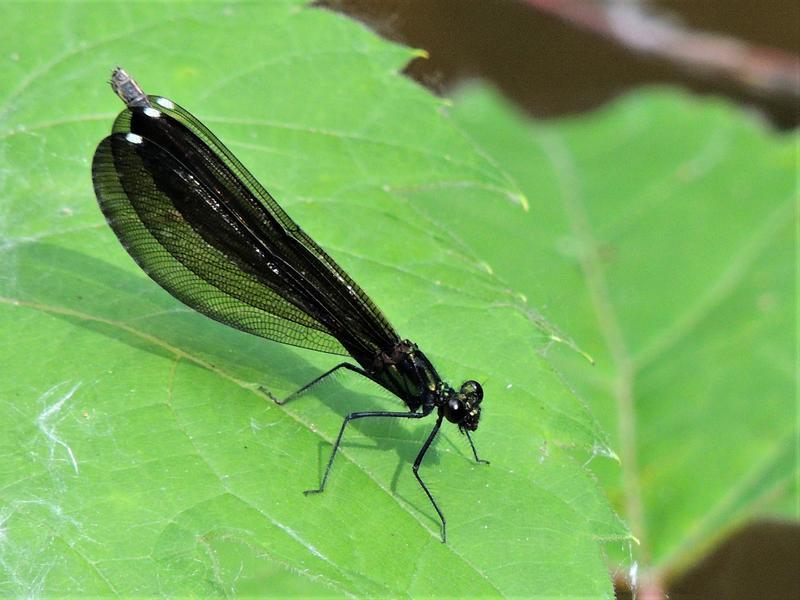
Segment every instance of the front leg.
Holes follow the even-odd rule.
[[[488,460],[485,460],[478,457],[475,447],[470,435],[469,431],[465,429],[464,431],[469,442],[476,462],[484,464],[490,464]]]

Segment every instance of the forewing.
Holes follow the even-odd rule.
[[[391,349],[399,338],[389,322],[367,295],[333,259],[297,225],[266,190],[210,130],[189,112],[167,99],[156,96],[149,96],[150,101],[154,107],[193,133],[202,143],[199,152],[205,147],[226,166],[234,176],[234,180],[248,189],[250,200],[242,208],[251,216],[256,227],[264,227],[268,236],[278,225],[295,243],[285,250],[296,255],[305,255],[304,263],[308,268],[306,276],[313,280],[318,288],[324,289],[329,296],[331,317],[338,324],[336,328],[339,333],[350,332],[352,338],[347,346],[353,351],[353,345],[363,345],[360,351],[372,357],[377,349]],[[146,123],[139,108],[122,112],[115,124],[115,130],[139,132],[139,123]],[[303,253],[298,250],[297,245],[302,246]]]
[[[209,189],[184,162],[152,140],[133,134],[115,133],[100,142],[93,159],[93,179],[98,202],[109,223],[123,245],[145,272],[171,294],[192,308],[232,327],[284,343],[336,354],[348,354],[332,332],[303,306],[305,290],[298,288],[295,280],[277,267],[272,271],[269,249],[259,248],[252,238],[252,234],[220,200],[217,190]]]

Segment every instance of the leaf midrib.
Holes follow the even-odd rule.
[[[580,189],[578,174],[570,152],[564,140],[552,130],[548,130],[539,136],[538,140],[556,175],[560,191],[560,198],[572,233],[580,242],[579,262],[584,275],[592,306],[600,327],[601,335],[609,349],[616,372],[612,381],[612,394],[617,405],[620,446],[620,458],[623,481],[625,511],[631,531],[638,540],[643,561],[649,563],[649,546],[645,529],[643,501],[638,473],[637,438],[633,388],[635,372],[629,351],[611,299],[598,251],[598,243],[593,234]]]

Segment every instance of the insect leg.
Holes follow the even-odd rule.
[[[472,449],[476,462],[486,464],[490,464],[488,460],[482,459],[478,457],[475,447],[468,430],[465,429],[464,431]]]
[[[345,368],[368,378],[368,375],[361,368],[349,363],[343,362],[322,374],[281,400],[276,397],[268,390],[261,385],[260,390],[272,399],[277,405],[282,405],[306,392],[339,369]]]
[[[425,417],[430,413],[422,412],[405,412],[401,413],[397,412],[372,411],[368,412],[360,412],[352,413],[346,416],[343,422],[336,440],[319,489],[304,490],[304,494],[319,493],[323,492],[335,457],[338,450],[346,427],[349,422],[353,420],[368,417],[383,417],[402,418],[417,419]]]
[[[419,468],[424,457],[427,451],[438,432],[444,416],[440,414],[437,419],[436,423],[416,458],[412,467],[412,471],[422,488],[425,492],[441,520],[441,532],[442,542],[446,543],[446,520],[443,514],[427,486],[418,473]]]

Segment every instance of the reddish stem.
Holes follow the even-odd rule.
[[[646,13],[639,4],[623,1],[590,2],[575,0],[522,0],[531,7],[615,42],[636,52],[653,55],[671,62],[686,70],[711,74],[734,82],[758,94],[788,96],[800,99],[800,56],[776,48],[754,45],[732,37],[685,28],[652,14]]]

